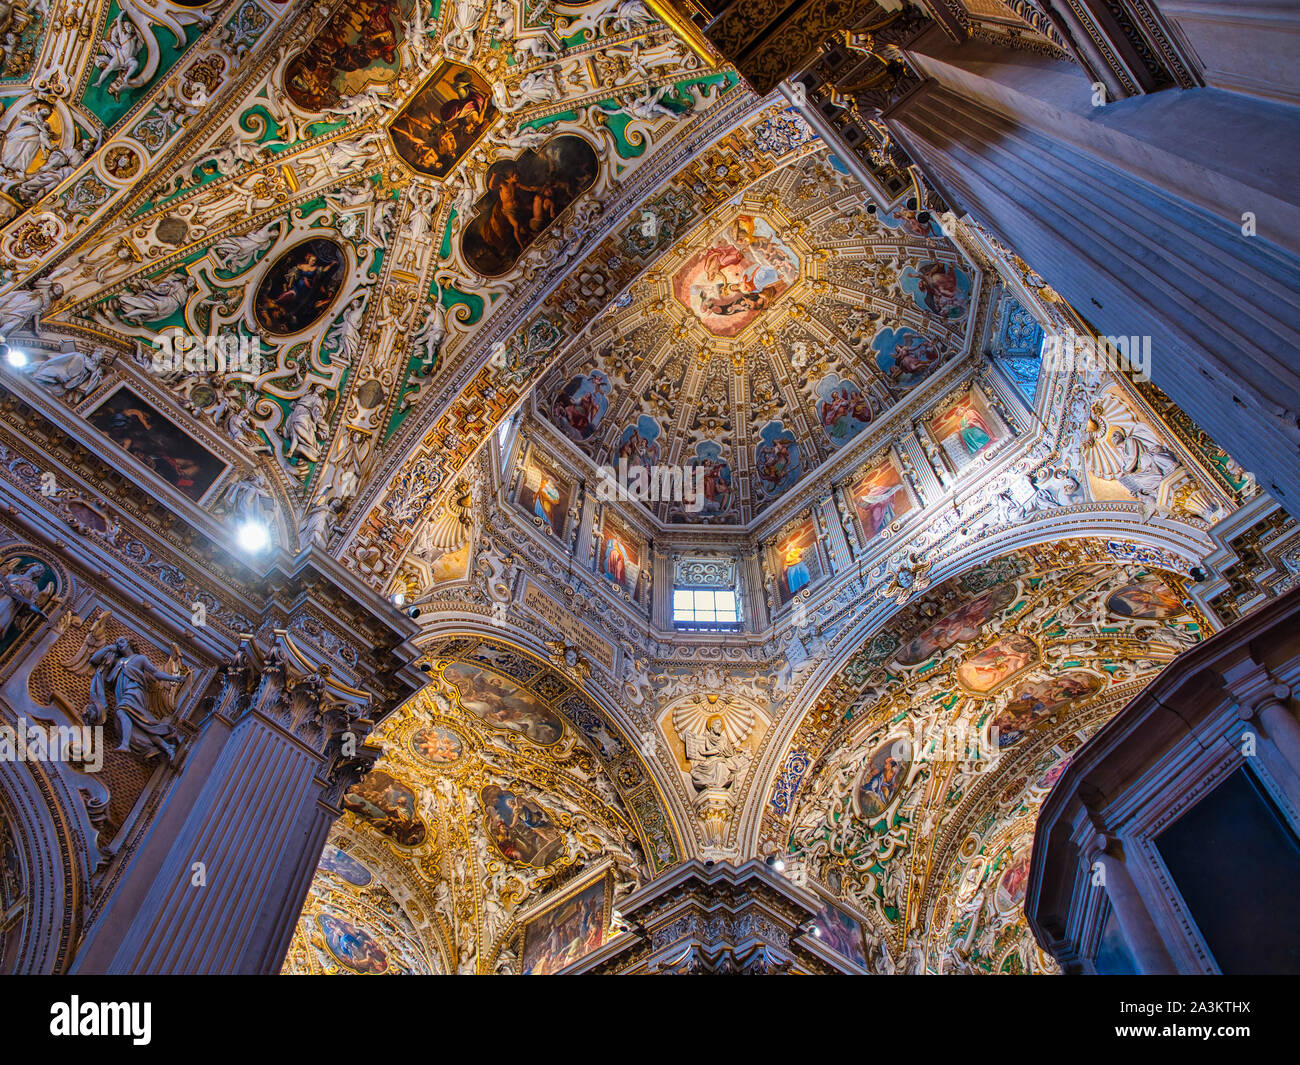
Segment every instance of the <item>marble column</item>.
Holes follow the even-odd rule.
[[[1275,685],[1263,699],[1255,705],[1255,711],[1268,735],[1293,772],[1300,773],[1300,723],[1289,708],[1290,689],[1283,685]]]
[[[1128,949],[1141,975],[1176,973],[1174,963],[1135,883],[1125,862],[1122,844],[1114,837],[1099,832],[1094,839],[1089,857],[1090,865],[1100,863],[1104,878],[1104,889]]]
[[[742,559],[741,592],[745,606],[746,626],[748,631],[757,633],[765,631],[771,622],[767,608],[767,600],[761,555],[761,545],[743,550]]]
[[[1250,657],[1219,671],[1226,689],[1237,702],[1239,718],[1259,731],[1257,754],[1275,782],[1286,794],[1295,809],[1300,810],[1300,723],[1290,708],[1291,688],[1277,682],[1268,669]]]
[[[279,971],[330,827],[341,812],[342,794],[365,773],[381,752],[364,745],[375,715],[388,709],[391,676],[370,678],[380,697],[344,682],[342,666],[299,635],[280,628],[246,640],[225,673],[213,707],[152,822],[132,854],[120,856],[108,875],[112,892],[79,947],[71,972],[118,974],[149,973],[273,974]]]
[[[1300,196],[1291,177],[1300,158],[1300,109],[1211,89],[1169,90],[1096,107],[1087,73],[1067,62],[970,41],[957,45],[930,30],[906,52],[924,81],[885,112],[887,126],[959,214],[967,212],[1015,251],[1104,335],[1152,337],[1152,379],[1220,444],[1258,474],[1261,485],[1285,505],[1300,506],[1300,277]]]

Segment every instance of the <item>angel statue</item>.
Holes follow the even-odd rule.
[[[729,788],[736,778],[743,775],[748,759],[748,752],[737,750],[725,734],[722,719],[718,714],[708,718],[705,733],[686,731],[684,735],[687,757],[691,767],[691,780],[697,790]]]
[[[167,672],[159,669],[143,654],[137,651],[129,636],[122,636],[92,654],[89,661],[96,669],[91,683],[90,702],[83,720],[92,725],[102,724],[108,716],[108,689],[112,685],[114,709],[122,741],[117,750],[130,752],[147,759],[162,755],[170,762],[175,759],[177,738],[170,720],[175,710],[174,693],[161,690],[160,684],[180,685],[186,678],[178,647],[173,645],[168,667],[179,672]]]

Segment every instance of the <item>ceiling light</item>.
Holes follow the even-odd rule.
[[[405,593],[400,591],[399,591],[392,594],[391,601],[394,606],[400,608],[404,606],[406,601]]]
[[[264,522],[249,520],[241,523],[237,530],[237,541],[240,548],[245,551],[252,553],[259,553],[271,545],[271,532],[269,528]]]
[[[5,358],[10,367],[21,368],[27,365],[28,361],[28,356],[22,351],[15,348],[8,348]]]

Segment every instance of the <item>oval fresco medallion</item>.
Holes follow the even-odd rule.
[[[321,870],[334,874],[354,886],[363,887],[370,883],[372,876],[365,866],[354,857],[331,844],[326,844],[319,866]]]
[[[330,954],[345,967],[357,973],[370,974],[380,974],[388,969],[388,959],[382,945],[371,934],[340,915],[323,911],[316,916],[318,924]]]
[[[897,738],[886,741],[872,752],[860,774],[853,793],[855,808],[860,817],[873,818],[884,813],[898,797],[902,786],[907,777],[912,759],[911,743],[905,738]]]
[[[1031,861],[1031,853],[1026,851],[1013,859],[1001,872],[995,893],[995,903],[998,909],[1006,912],[1017,908],[1022,904],[1025,897]]]
[[[315,237],[301,242],[283,252],[269,267],[259,283],[253,302],[253,313],[258,323],[268,334],[286,336],[298,333],[319,321],[328,311],[338,295],[348,271],[347,256],[340,244],[327,238]]]

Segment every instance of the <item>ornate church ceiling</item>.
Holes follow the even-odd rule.
[[[45,486],[26,448],[70,451],[102,498],[64,487],[47,503],[67,526],[156,592],[205,607],[210,630],[249,632],[255,564],[225,573],[234,519],[265,519],[289,559],[310,548],[384,595],[407,591],[424,604],[430,684],[379,727],[383,759],[345,799],[285,965],[289,972],[549,971],[573,959],[547,940],[589,947],[611,928],[624,895],[687,857],[786,854],[792,874],[862,922],[875,971],[1043,971],[1020,912],[1035,811],[1073,750],[1209,625],[1184,583],[1214,524],[1256,494],[1252,478],[1160,395],[1104,373],[1051,373],[1019,398],[978,349],[993,334],[1036,372],[1040,332],[1084,328],[1023,262],[965,221],[953,238],[906,207],[907,191],[877,206],[796,109],[754,96],[731,69],[701,58],[634,0],[536,4],[526,0],[346,0],[336,3],[15,0],[0,17],[0,333],[30,356],[25,368],[7,362],[3,413],[26,430],[0,469],[33,498]],[[651,515],[692,546],[728,547],[722,563],[762,622],[730,643],[672,631],[664,537]],[[521,403],[573,483],[550,536],[483,443]],[[702,494],[636,514],[583,510],[582,477],[620,463],[701,470]],[[1261,601],[1260,570],[1291,581],[1294,523],[1280,510],[1265,525],[1242,522],[1220,620]],[[987,0],[960,9],[988,34],[1053,38],[1033,4]],[[129,630],[103,605],[61,629],[54,657],[69,669],[96,638]],[[109,812],[120,821],[137,805],[148,775],[123,752]],[[134,536],[138,525],[199,566],[193,581]],[[33,699],[53,699],[47,673],[33,673]],[[601,543],[625,550],[613,572]]]
[[[901,611],[863,645],[822,692],[791,743],[791,767],[766,809],[764,834],[801,876],[826,886],[866,921],[875,971],[1036,972],[1053,968],[1024,924],[1022,900],[1036,812],[1073,751],[1179,653],[1202,639],[1206,618],[1186,594],[1183,577],[1150,564],[1117,565],[1091,540],[1068,540],[999,558],[933,588]]]
[[[12,288],[0,298],[0,329],[13,336],[42,321],[32,352],[48,365],[36,379],[90,416],[91,423],[195,503],[210,504],[257,466],[256,489],[279,514],[280,542],[289,548],[330,537],[358,494],[383,494],[379,446],[396,436],[409,447],[479,371],[517,388],[561,334],[564,318],[542,316],[509,337],[565,262],[641,190],[634,175],[669,143],[744,96],[733,72],[712,69],[635,3],[530,8],[504,0],[491,5],[349,2],[330,8],[246,1],[228,11],[158,9],[129,1],[55,44],[32,40],[44,60],[22,67],[29,80],[2,86],[7,157],[0,187],[13,216],[0,234]],[[127,409],[188,424],[156,455],[126,431]]]
[[[547,375],[534,393],[534,408],[598,465],[620,469],[669,464],[705,470],[703,498],[651,504],[662,521],[746,523],[868,428],[887,422],[899,398],[968,348],[978,297],[978,273],[944,235],[937,220],[921,224],[907,207],[868,213],[872,197],[827,149],[762,179],[709,214],[654,264],[594,326],[588,338]],[[643,222],[649,232],[659,221],[649,210]]]
[[[395,973],[552,971],[566,962],[548,954],[534,917],[540,902],[566,896],[576,884],[598,897],[603,934],[618,899],[678,859],[679,852],[660,800],[638,752],[605,714],[558,672],[500,643],[461,639],[433,661],[430,685],[383,724],[375,741],[386,751],[374,770],[344,798],[345,814],[331,834],[284,967],[287,973]]]

